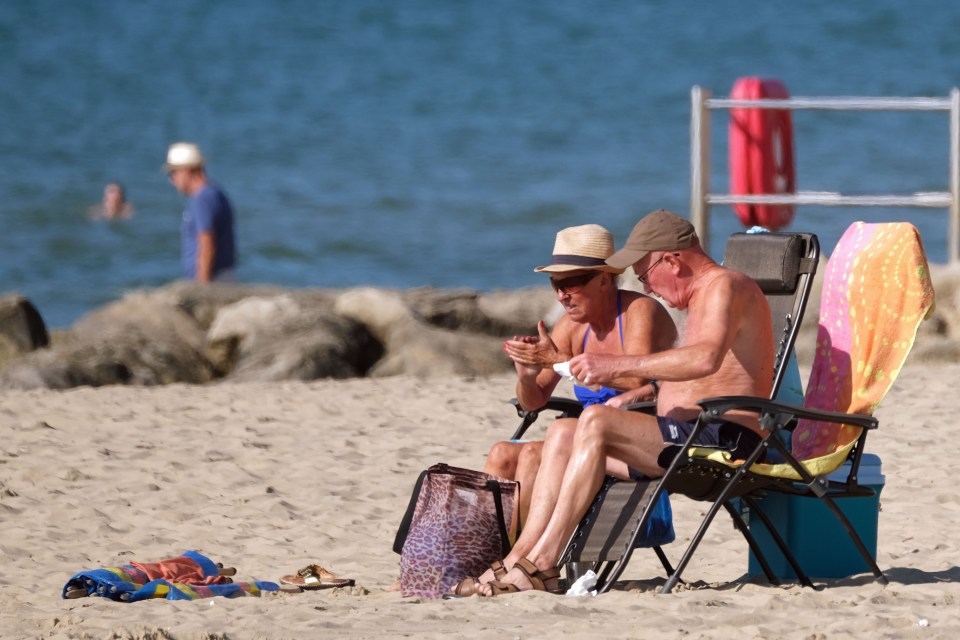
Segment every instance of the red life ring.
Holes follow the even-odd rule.
[[[790,109],[764,109],[732,108],[729,129],[729,164],[732,195],[772,195],[796,192],[792,118]],[[795,205],[735,204],[734,211],[746,228],[758,225],[773,231],[779,230],[792,222],[795,212]],[[750,77],[737,80],[730,95],[731,99],[789,98],[787,88],[778,80]]]

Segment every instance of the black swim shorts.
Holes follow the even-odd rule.
[[[730,452],[734,459],[745,459],[754,451],[761,441],[761,436],[752,430],[733,422],[722,420],[716,420],[707,423],[698,435],[693,445],[722,449]],[[675,456],[679,454],[684,444],[696,425],[696,420],[687,422],[663,416],[657,416],[658,424],[665,444],[675,446],[668,446],[659,457],[658,463],[664,470],[668,467]],[[630,468],[630,476],[636,480],[645,476]]]
[[[697,436],[694,445],[719,448],[729,451],[735,459],[745,459],[754,451],[761,441],[761,437],[754,431],[734,422],[722,420],[716,420],[707,423]],[[658,424],[665,443],[683,445],[695,427],[696,421],[684,422],[669,417],[657,416]]]

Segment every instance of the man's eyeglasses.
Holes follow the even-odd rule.
[[[578,276],[569,277],[561,280],[550,279],[550,284],[554,291],[562,293],[566,295],[572,295],[579,292],[594,278],[599,274],[598,270]]]
[[[637,276],[638,281],[644,285],[648,285],[647,279],[649,275],[658,264],[665,258],[667,254],[665,252],[661,257],[652,264],[644,273]],[[673,256],[677,256],[680,254],[674,253]]]

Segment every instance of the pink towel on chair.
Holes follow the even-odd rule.
[[[934,293],[920,236],[915,227],[908,223],[871,224],[856,222],[847,229],[830,258],[824,277],[816,351],[804,403],[807,407],[846,413],[871,414],[892,385],[913,345],[918,327],[934,305]],[[849,445],[859,434],[859,428],[804,420],[795,430],[792,443],[794,455],[801,460],[827,455]]]

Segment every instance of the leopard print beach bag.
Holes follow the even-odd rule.
[[[463,578],[482,574],[493,561],[503,558],[509,551],[510,545],[507,530],[518,483],[475,471],[439,463],[422,472],[415,487],[406,513],[396,536],[393,550],[401,555],[401,593],[406,597],[439,598]]]

